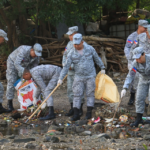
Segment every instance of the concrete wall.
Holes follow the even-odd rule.
[[[123,38],[125,39],[133,32],[137,30],[138,25],[133,23],[131,24],[126,24],[116,25],[112,25],[110,28],[110,35]]]

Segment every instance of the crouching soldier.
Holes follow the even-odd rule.
[[[136,74],[136,72],[139,72],[139,81],[137,89],[136,100],[136,109],[137,117],[135,122],[130,125],[131,127],[135,126],[136,128],[141,123],[143,123],[142,117],[145,109],[145,100],[148,94],[150,94],[150,87],[149,89],[150,83],[150,54],[145,54],[143,47],[138,47],[133,50],[133,57],[135,60],[133,62],[132,67],[127,76],[124,84],[123,89],[121,92],[121,98],[125,96],[126,92],[129,87],[129,86],[132,82]]]
[[[2,105],[3,101],[4,89],[2,84],[1,83],[0,81],[0,114],[3,113],[7,113],[10,111],[4,108],[3,107]],[[7,34],[6,32],[1,29],[0,30],[0,49],[2,53],[3,51],[3,45],[2,44],[6,41],[8,41]]]
[[[81,100],[83,96],[84,90],[86,90],[87,102],[87,108],[86,119],[90,119],[92,115],[92,110],[94,106],[94,102],[95,98],[94,96],[95,88],[95,82],[96,72],[94,64],[94,59],[96,63],[102,70],[101,72],[105,74],[105,68],[103,63],[93,47],[89,45],[83,45],[82,35],[78,33],[73,36],[73,41],[74,47],[70,52],[67,57],[67,62],[64,66],[62,71],[61,72],[58,82],[58,84],[62,84],[62,81],[65,76],[67,73],[72,63],[73,65],[74,63],[75,79],[74,77],[73,88],[72,86],[74,95],[73,102],[74,113],[73,116],[72,121],[75,121],[80,119],[79,111],[81,104]]]
[[[24,67],[25,69],[28,65],[29,68],[32,68],[38,65],[40,61],[40,56],[42,56],[42,46],[40,44],[36,43],[32,48],[32,46],[28,46],[24,45],[19,47],[10,54],[7,60],[7,69],[6,73],[7,83],[7,88],[6,95],[8,102],[8,109],[9,111],[13,111],[14,110],[12,101],[14,97],[14,95],[15,89],[13,85],[17,80],[18,76],[21,77],[24,71]]]
[[[31,76],[35,83],[37,84],[38,88],[35,95],[33,102],[34,105],[36,105],[38,99],[41,92],[43,93],[44,97],[45,100],[51,92],[55,87],[57,84],[58,79],[61,71],[61,68],[57,66],[51,65],[41,65],[36,67],[35,67],[29,71],[30,70],[25,69],[24,73],[23,74],[23,78],[27,80],[31,79]],[[49,108],[49,114],[45,117],[39,119],[41,120],[45,120],[54,119],[55,117],[53,105],[53,97],[51,96],[47,101],[47,102],[42,105],[41,109],[44,109],[46,106],[46,104]]]

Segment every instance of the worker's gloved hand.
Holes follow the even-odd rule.
[[[126,89],[123,89],[121,92],[121,98],[123,98],[126,94]]]
[[[57,85],[60,84],[60,86],[63,82],[60,78],[57,83]]]
[[[33,99],[33,105],[36,106],[37,104],[37,98],[35,96]]]
[[[42,111],[44,108],[45,110],[46,104],[47,106],[46,102],[41,106]]]
[[[101,74],[105,74],[105,70],[101,70]]]

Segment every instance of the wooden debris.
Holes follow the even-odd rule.
[[[124,50],[125,40],[117,38],[106,38],[91,36],[83,36],[83,40],[90,45],[94,47],[99,56],[101,57],[104,64],[107,69],[107,71],[120,72],[126,72],[128,71],[127,66],[127,61],[124,54]],[[37,38],[44,41],[45,43],[47,43],[42,45],[43,49],[42,57],[45,59],[43,61],[42,58],[40,64],[53,64],[62,67],[62,59],[63,53],[67,44],[69,41],[68,35],[67,37],[65,34],[64,38],[58,40],[58,39],[42,37],[35,36],[34,38]],[[6,73],[7,65],[6,67],[7,57],[5,56],[1,56],[0,59],[0,79],[5,79],[6,77]],[[100,70],[99,66],[96,65],[96,71],[99,72]],[[26,36],[29,37],[31,36]]]

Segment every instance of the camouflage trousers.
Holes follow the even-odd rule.
[[[14,84],[17,80],[18,76],[18,73],[14,65],[13,61],[9,58],[7,60],[7,68],[6,73],[7,85],[6,96],[7,100],[11,100],[15,97],[14,96],[15,91]]]
[[[85,90],[86,93],[87,101],[87,106],[92,107],[94,107],[95,98],[94,94],[95,90],[95,77],[90,78],[86,78],[82,79],[84,78],[81,79],[80,77],[76,77],[74,78],[73,87],[73,91],[74,95],[73,102],[73,107],[75,107],[79,109],[81,105],[81,100],[83,96]]]
[[[67,80],[67,95],[69,99],[70,104],[71,103],[73,103],[73,98],[74,96],[72,88],[74,80],[74,75],[69,75],[68,73]],[[85,99],[84,101],[84,94],[81,100],[81,103],[84,103]]]
[[[140,113],[143,114],[145,109],[145,102],[146,98],[150,93],[150,80],[144,79],[141,77],[140,76],[137,90],[136,97],[136,113]],[[150,97],[148,97],[148,98],[150,102]]]

